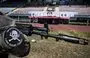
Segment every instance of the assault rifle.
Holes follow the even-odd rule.
[[[51,34],[47,33],[49,32],[48,24],[44,24],[44,27],[35,27],[31,25],[27,26],[29,27],[22,26],[22,28],[20,24],[20,27],[17,23],[17,27],[20,31],[21,29],[21,33],[22,32],[28,36],[31,36],[33,34],[40,35],[42,40],[44,36],[47,40],[49,36],[50,37],[57,39],[55,40],[57,41],[61,40],[65,40],[65,41],[74,43],[78,44],[87,45],[88,44],[88,40],[86,39],[81,38],[73,36],[71,36],[63,34],[54,35],[56,34]]]

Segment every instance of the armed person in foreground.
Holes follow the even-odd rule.
[[[56,34],[49,34],[48,31],[49,31],[48,28],[48,24],[44,24],[44,28],[42,27],[43,28],[37,27],[35,27],[31,25],[26,26],[28,25],[24,26],[23,24],[16,24],[15,21],[8,17],[2,14],[0,16],[0,53],[2,57],[2,55],[6,55],[6,57],[4,58],[10,58],[23,57],[27,55],[28,55],[28,54],[30,50],[30,45],[29,41],[25,38],[24,34],[28,36],[31,36],[33,34],[40,35],[42,39],[44,36],[47,40],[49,36],[50,37],[57,39],[56,40],[56,41],[63,40],[74,43],[78,44],[87,45],[88,44],[88,40],[72,36],[70,36],[62,34],[54,35]]]
[[[8,17],[9,16],[3,15],[4,14],[0,12],[0,58],[2,57],[3,58],[3,57],[6,58],[12,58],[23,57],[29,54],[30,48],[30,43],[29,42],[21,31],[18,30],[15,26],[15,21]]]

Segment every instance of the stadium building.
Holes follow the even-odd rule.
[[[89,12],[90,8],[90,7],[87,7],[85,6],[90,4],[89,2],[90,0],[1,0],[2,2],[1,1],[2,6],[10,6],[10,5],[6,5],[8,4],[12,4],[11,5],[12,6],[17,6],[21,8],[16,8],[11,11],[7,13],[7,15],[17,20],[18,21],[26,21],[32,23],[47,23],[45,22],[50,23],[65,23],[65,24],[70,22],[73,21],[86,22],[90,22],[90,10]],[[24,9],[23,7],[24,5]],[[25,7],[26,6],[28,7]]]
[[[84,5],[83,7],[81,6],[70,6],[72,7],[68,6],[51,6],[53,7],[49,6],[45,6],[47,7],[32,7],[18,8],[13,11],[8,13],[7,15],[15,19],[17,19],[17,21],[26,21],[32,23],[47,23],[45,22],[49,23],[53,23],[51,24],[55,23],[62,24],[66,24],[70,22],[71,21],[88,22],[86,21],[90,22],[89,18],[90,20],[90,10],[89,12],[90,8],[90,7],[87,7],[87,9]]]

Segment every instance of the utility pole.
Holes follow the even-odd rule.
[[[89,24],[89,19],[87,19],[87,27]]]

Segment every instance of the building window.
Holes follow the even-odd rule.
[[[67,16],[65,13],[64,16]]]
[[[63,16],[63,14],[60,15]]]

